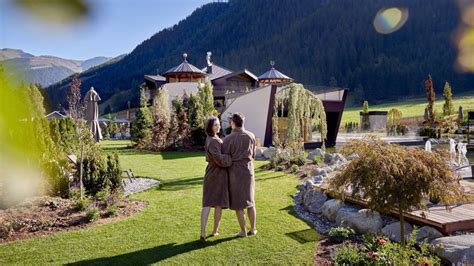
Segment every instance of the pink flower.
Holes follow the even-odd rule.
[[[387,242],[386,241],[383,237],[379,237],[377,240],[377,242],[379,245],[383,245]]]
[[[371,251],[367,253],[367,256],[372,259],[375,259],[376,257],[376,253]]]

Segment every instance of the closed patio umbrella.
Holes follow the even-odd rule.
[[[85,101],[86,105],[86,107],[85,118],[92,134],[93,134],[94,138],[98,143],[102,138],[101,130],[99,124],[99,110],[98,103],[101,99],[98,94],[94,89],[92,86],[89,91],[86,93],[84,101]]]

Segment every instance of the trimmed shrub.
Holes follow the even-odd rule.
[[[80,200],[82,199],[80,199],[76,200],[74,204],[74,209],[77,211],[85,211],[87,208],[89,202],[87,198],[85,199]]]
[[[281,165],[277,165],[279,166],[276,166],[276,171],[284,171],[285,169],[285,167]]]
[[[83,181],[86,191],[89,195],[94,196],[99,192],[105,189],[110,189],[111,192],[120,191],[122,190],[121,172],[122,172],[119,163],[118,156],[117,154],[104,156],[98,151],[93,151],[88,157],[84,159],[83,164],[84,173],[83,177]],[[80,166],[80,162],[78,162],[78,169]],[[79,171],[75,174],[79,175]]]
[[[344,227],[334,227],[329,230],[328,236],[330,241],[334,243],[341,243],[349,239],[353,236],[355,235],[355,231],[353,229]]]
[[[112,208],[108,208],[105,214],[108,217],[116,216],[117,214],[117,209],[114,207],[110,207]]]
[[[364,259],[354,245],[350,244],[348,244],[348,245],[341,248],[337,251],[335,258],[335,264],[338,265],[365,265],[364,263]]]
[[[87,222],[91,222],[90,223],[97,221],[100,218],[99,211],[98,209],[94,208],[90,210],[87,213],[85,219],[86,217]]]
[[[293,164],[290,169],[291,169],[291,172],[294,173],[299,170],[299,166],[295,164]]]
[[[294,155],[290,157],[289,162],[291,164],[295,164],[299,166],[301,166],[305,164],[306,162],[306,154],[305,152],[301,152],[299,153]]]
[[[320,156],[315,155],[315,157],[314,155],[312,159],[313,163],[313,164],[318,165],[319,165],[323,162],[323,158]]]

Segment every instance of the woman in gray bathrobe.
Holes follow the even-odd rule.
[[[226,155],[222,153],[222,145],[223,141],[216,135],[220,130],[220,124],[219,119],[215,117],[210,117],[206,123],[206,132],[207,136],[205,144],[206,160],[208,163],[204,177],[202,206],[201,219],[201,233],[200,240],[205,242],[206,236],[206,226],[209,214],[211,208],[215,208],[214,217],[214,226],[211,236],[218,235],[218,229],[223,208],[229,208],[229,184],[227,167],[231,166],[232,162],[230,155]]]

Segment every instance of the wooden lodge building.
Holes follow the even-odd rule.
[[[207,52],[207,66],[199,69],[187,61],[187,53],[183,54],[183,62],[160,75],[145,75],[144,80],[150,99],[154,99],[159,89],[166,88],[171,99],[184,94],[196,94],[198,90],[198,85],[208,78],[212,84],[216,109],[221,113],[221,122],[224,129],[229,126],[229,117],[236,112],[242,112],[246,118],[246,128],[254,133],[259,143],[269,147],[272,143],[272,126],[273,104],[277,92],[281,87],[294,81],[293,79],[277,70],[274,66],[274,61],[271,62],[271,69],[259,76],[246,69],[234,71],[215,64],[211,62],[211,53]],[[326,112],[328,131],[326,142],[327,147],[335,146],[348,89],[336,88],[331,90],[317,91],[312,92],[322,100]],[[308,140],[305,145],[312,148],[320,146],[322,142]]]

